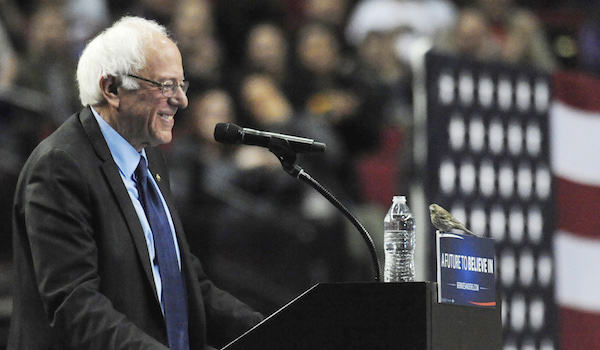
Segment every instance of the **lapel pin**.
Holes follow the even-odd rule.
[[[155,177],[158,183],[159,182],[161,181],[161,176],[158,174],[156,174]]]

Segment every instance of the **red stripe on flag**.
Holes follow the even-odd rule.
[[[598,265],[593,263],[585,263],[581,266],[567,267],[574,258],[568,254],[578,254],[577,245],[586,240],[579,240],[579,237],[600,242],[600,188],[594,185],[577,182],[561,177],[555,177],[555,192],[556,221],[557,229],[565,233],[559,241],[558,252],[564,250],[567,254],[557,258],[556,262],[558,266],[557,287],[561,330],[560,334],[562,349],[579,350],[598,349],[600,342],[600,313],[592,312],[598,304],[588,300],[595,300],[598,289],[589,285],[595,286]],[[571,72],[561,72],[553,75],[553,95],[555,99],[581,112],[584,119],[600,112],[600,80],[590,75]],[[579,141],[577,133],[566,135],[559,130],[552,130],[551,138],[569,137],[574,144]],[[570,174],[577,174],[583,171],[585,178],[593,177],[593,166],[583,170],[576,167],[568,168]],[[592,144],[589,148],[589,161],[594,162],[598,150]],[[582,261],[593,261],[596,254],[587,250]],[[582,130],[581,133],[594,132],[596,123],[590,118],[592,130]],[[577,299],[582,293],[591,299],[585,298],[586,302],[581,302],[581,298]],[[568,152],[556,152],[560,156],[568,156]],[[585,163],[572,162],[576,165],[585,168]],[[577,310],[567,305],[579,305]],[[556,162],[565,162],[563,158]],[[571,304],[576,299],[580,302]]]
[[[591,112],[600,111],[600,84],[600,80],[592,76],[580,73],[566,72],[562,73],[558,73],[554,75],[554,81],[553,92],[554,98],[559,100],[573,107]]]
[[[600,314],[575,310],[564,307],[560,309],[561,325],[562,349],[569,350],[583,350],[598,349],[600,342],[600,330],[598,325],[600,325]]]
[[[559,230],[567,232],[583,237],[600,239],[600,188],[592,186],[576,183],[563,178],[557,177],[556,179],[556,225]]]

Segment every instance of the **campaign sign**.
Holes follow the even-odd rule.
[[[486,308],[494,308],[496,304],[495,281],[495,257],[494,240],[490,238],[484,238],[447,232],[436,231],[437,259],[438,302]]]

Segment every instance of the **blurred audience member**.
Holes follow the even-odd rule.
[[[267,76],[283,90],[285,94],[289,94],[297,84],[291,71],[290,66],[291,62],[290,51],[290,40],[284,27],[275,22],[261,22],[254,25],[247,34],[246,41],[244,47],[244,56],[241,65],[232,67],[229,86],[234,94],[239,111],[240,123],[248,123],[253,119],[248,116],[248,110],[242,106],[241,86],[244,80],[248,75],[257,74]]]
[[[353,62],[342,55],[340,39],[329,26],[318,22],[309,22],[302,25],[297,34],[295,51],[296,57],[295,88],[292,94],[295,107],[302,109],[306,108],[314,114],[325,117],[333,125],[338,125],[349,119],[356,116],[360,107],[360,99],[356,92],[352,90],[352,80],[351,73],[354,68]]]
[[[27,23],[21,6],[31,5],[27,2],[17,3],[9,0],[0,2],[0,217],[10,218],[15,187],[18,175],[27,157],[34,147],[54,126],[47,123],[41,115],[44,111],[36,101],[40,94],[29,94],[23,89],[16,85],[20,67],[26,58],[26,53],[19,52],[28,44],[28,37],[24,34]],[[5,255],[12,246],[11,242],[11,220],[3,220],[0,224],[0,260],[10,259],[10,255]],[[27,72],[32,75],[41,73],[37,71]],[[45,82],[40,78],[38,85]],[[43,95],[43,103],[48,101]]]
[[[366,35],[357,48],[358,70],[357,75],[363,84],[372,89],[381,100],[382,106],[382,122],[396,122],[409,123],[412,119],[412,85],[411,68],[398,57],[395,50],[395,31],[372,31]]]
[[[307,170],[315,173],[315,177],[323,181],[326,186],[339,187],[339,179],[335,178],[335,171],[344,160],[343,148],[340,143],[340,139],[327,121],[305,110],[297,111],[278,84],[266,74],[251,74],[244,78],[240,87],[240,96],[242,106],[249,118],[248,122],[251,127],[312,138],[325,143],[329,146],[327,152],[323,155],[299,155],[299,160],[306,163]],[[265,165],[274,165],[278,167],[279,163],[270,161]],[[257,148],[262,154],[264,149]],[[269,159],[274,158],[269,154]],[[343,189],[338,188],[338,193]]]
[[[374,97],[374,91],[367,89],[356,75],[356,64],[353,56],[343,55],[341,48],[341,40],[329,26],[318,22],[307,22],[300,27],[296,37],[294,83],[294,87],[290,95],[296,109],[305,110],[324,119],[336,133],[343,143],[346,157],[343,169],[339,169],[347,176],[343,180],[346,191],[352,195],[355,200],[360,200],[358,186],[355,180],[355,163],[357,155],[373,150],[378,144],[378,135],[381,124],[380,101]]]
[[[319,21],[333,26],[342,30],[345,26],[350,7],[353,0],[304,0],[304,14],[305,20],[314,21]]]
[[[288,82],[289,76],[289,48],[288,39],[283,28],[271,22],[266,22],[255,25],[250,31],[247,37],[244,64],[246,73],[253,72],[263,73],[269,76],[281,86],[285,87]]]
[[[23,58],[19,60],[18,72],[15,82],[17,86],[29,89],[42,94],[40,98],[45,109],[56,125],[60,125],[73,111],[80,109],[77,87],[74,76],[77,58],[73,56],[68,38],[67,21],[63,14],[63,9],[61,5],[52,5],[48,4],[40,7],[31,18],[28,34],[27,50]]]
[[[492,39],[500,48],[500,56],[505,62],[522,65],[526,65],[549,71],[554,70],[558,68],[558,62],[550,48],[547,36],[539,21],[533,13],[526,9],[519,6],[512,0],[476,0],[476,5],[486,17],[491,26]]]
[[[449,0],[409,1],[383,0],[361,0],[351,11],[345,33],[346,40],[357,50],[358,54],[361,80],[369,86],[377,89],[376,97],[384,100],[384,120],[394,123],[398,122],[405,127],[409,127],[412,122],[412,89],[411,64],[412,56],[418,53],[424,53],[430,46],[436,32],[446,30],[453,24],[456,18],[456,7]]]
[[[69,29],[69,39],[75,52],[73,54],[78,56],[89,40],[93,38],[99,31],[106,27],[111,23],[111,19],[108,6],[106,0],[62,0],[64,3],[64,9]]]
[[[224,49],[221,42],[215,36],[207,36],[203,37],[199,37],[193,42],[193,46],[187,48],[184,52],[187,52],[188,57],[183,61],[186,67],[186,79],[189,75],[189,81],[195,85],[189,88],[199,91],[217,87],[228,84],[230,72],[224,59],[225,55]]]
[[[452,30],[440,32],[434,43],[434,48],[442,52],[469,58],[483,60],[499,60],[501,52],[499,45],[492,38],[490,25],[487,19],[479,9],[466,7],[462,9]]]
[[[396,53],[406,64],[410,64],[413,54],[425,51],[420,46],[424,45],[428,46],[435,32],[451,27],[456,18],[456,6],[449,0],[406,1],[388,0],[361,0],[352,11],[345,31],[346,39],[351,45],[357,46],[369,32],[396,32]]]
[[[178,45],[191,46],[194,40],[200,37],[214,36],[216,34],[215,29],[215,25],[213,15],[213,8],[210,0],[182,0],[177,4],[173,22],[173,30],[177,35]]]
[[[213,1],[215,11],[216,25],[219,36],[219,40],[223,43],[227,57],[227,61],[231,63],[235,66],[243,65],[246,35],[255,24],[265,22],[272,22],[284,26],[286,21],[285,5],[279,0],[254,0],[250,1],[228,0]]]
[[[253,127],[271,127],[284,124],[291,120],[294,116],[294,111],[293,106],[289,103],[272,78],[263,73],[254,73],[244,77],[240,86],[240,93],[241,103],[249,116],[251,120],[250,122]]]
[[[217,87],[223,85],[227,79],[225,75],[226,71],[225,54],[221,43],[216,35],[212,3],[208,0],[185,0],[178,3],[173,22],[173,30],[184,59],[184,65],[186,69],[186,78],[191,82],[190,89],[200,91]]]
[[[0,22],[4,28],[7,36],[12,43],[14,49],[18,52],[24,51],[26,47],[26,28],[28,17],[32,11],[26,11],[32,6],[31,1],[0,0]]]
[[[2,22],[0,20],[0,92],[12,83],[16,75],[17,63],[16,54],[9,36]]]
[[[381,127],[377,137],[381,140],[378,148],[364,155],[360,159],[357,164],[358,180],[361,187],[361,196],[369,204],[381,205],[384,209],[389,203],[389,193],[401,193],[408,188],[411,180],[413,166],[412,161],[413,115],[412,76],[410,66],[400,59],[396,53],[395,45],[396,31],[372,31],[366,35],[357,48],[358,65],[357,76],[368,91],[371,91],[379,106],[381,115]]]

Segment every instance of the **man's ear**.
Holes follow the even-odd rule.
[[[122,82],[116,77],[108,75],[110,76],[100,78],[100,87],[104,97],[108,104],[115,108],[118,108],[120,104],[120,99],[118,95],[118,88]]]

